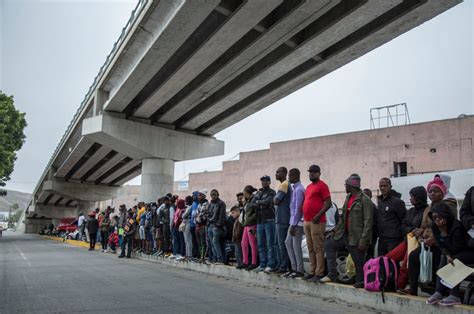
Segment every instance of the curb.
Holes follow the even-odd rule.
[[[362,289],[357,289],[350,286],[336,283],[320,284],[309,283],[299,279],[288,279],[278,276],[246,271],[223,265],[202,264],[191,262],[180,262],[160,257],[145,255],[139,253],[133,256],[139,259],[171,266],[177,268],[238,280],[268,288],[287,290],[288,292],[299,293],[324,298],[335,299],[344,302],[370,308],[381,311],[396,312],[401,313],[405,312],[414,313],[460,313],[465,314],[474,312],[474,306],[461,305],[448,308],[447,307],[427,305],[425,302],[426,298],[414,296],[406,296],[395,293],[385,293],[385,303],[382,302],[381,293],[374,293],[368,292]]]
[[[59,242],[63,242],[61,243],[67,244],[78,247],[81,247],[89,249],[89,243],[86,243],[86,242],[69,239],[68,238],[65,242],[64,239],[60,237],[46,236],[42,235],[41,237],[45,239],[53,240]],[[100,250],[100,243],[98,243],[99,248],[96,247],[95,251]]]

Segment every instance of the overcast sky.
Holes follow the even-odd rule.
[[[180,179],[190,172],[220,169],[222,161],[230,159],[240,152],[267,148],[273,142],[369,129],[369,108],[407,102],[412,123],[456,117],[461,114],[473,114],[473,71],[473,29],[474,7],[472,1],[467,1],[294,93],[235,125],[217,134],[217,138],[226,141],[225,156],[185,162],[176,164],[175,179]],[[136,1],[68,1],[0,0],[0,90],[15,97],[16,106],[25,113],[28,123],[26,144],[19,153],[14,173],[6,188],[28,192],[32,191],[99,69],[127,21]],[[136,178],[130,182],[137,185],[141,180]]]

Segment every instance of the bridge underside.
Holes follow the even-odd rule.
[[[123,192],[119,186],[142,173],[142,189],[141,200],[152,201],[172,188],[174,162],[224,154],[224,144],[212,136],[304,86],[350,62],[456,5],[461,0],[350,0],[251,0],[157,1],[142,1],[144,9],[136,13],[136,22],[126,32],[110,62],[100,73],[97,81],[78,112],[35,191],[29,215],[39,215],[41,211],[51,213],[92,206],[93,202],[112,198]],[[314,106],[318,106],[318,99],[311,99]]]

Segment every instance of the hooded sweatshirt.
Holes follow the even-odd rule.
[[[421,227],[423,219],[423,215],[429,211],[429,207],[427,203],[427,193],[426,189],[422,186],[418,186],[411,189],[409,193],[416,201],[416,205],[408,210],[404,219],[402,223],[402,232],[404,236],[413,230]]]
[[[430,219],[433,221],[432,228],[433,234],[443,254],[449,256],[454,256],[462,251],[466,249],[467,233],[460,221],[455,218],[452,213],[452,209],[446,203],[442,202],[433,206],[432,207],[430,213],[428,214]],[[447,235],[443,236],[441,232],[432,218],[433,214],[437,214],[438,216],[442,217],[447,220]]]

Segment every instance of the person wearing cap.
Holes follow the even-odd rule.
[[[353,260],[356,270],[356,282],[354,287],[359,288],[364,288],[364,276],[363,269],[366,258],[367,250],[372,240],[373,206],[371,201],[361,190],[361,177],[357,174],[352,174],[345,182],[345,187],[347,194],[342,210],[342,215],[337,224],[334,230],[334,235],[327,240],[326,245],[326,253],[328,268],[328,275],[319,281],[325,283],[337,280],[337,264],[336,260],[338,251],[347,248]]]
[[[275,212],[275,239],[277,246],[276,254],[277,258],[277,261],[275,273],[288,275],[292,273],[289,271],[290,263],[285,243],[288,232],[290,219],[290,204],[292,189],[287,179],[288,171],[286,167],[279,167],[276,171],[275,177],[280,183],[274,198]]]
[[[196,228],[196,236],[198,244],[198,256],[200,263],[205,262],[207,247],[207,231],[208,209],[208,201],[206,198],[207,194],[207,190],[203,189],[198,192],[198,206],[196,210],[195,220]]]
[[[87,220],[87,229],[89,234],[90,242],[90,246],[89,251],[94,251],[97,237],[97,233],[99,229],[99,223],[97,219],[94,217],[96,216],[95,212],[93,212],[89,214],[89,218]]]
[[[321,170],[318,165],[311,165],[308,170],[310,183],[305,190],[305,196],[303,206],[304,230],[306,238],[309,255],[310,265],[308,274],[302,279],[317,283],[324,275],[325,265],[324,252],[326,221],[326,212],[332,205],[331,196],[328,185],[324,181],[320,180]]]
[[[383,256],[398,246],[403,240],[404,236],[402,232],[402,223],[407,211],[404,201],[400,200],[401,194],[392,189],[391,180],[388,178],[383,178],[379,180],[379,189],[382,193],[377,198],[377,209],[374,216],[374,224],[376,225],[378,238],[378,256]]]
[[[270,188],[271,180],[270,176],[265,175],[260,178],[262,187],[255,195],[252,202],[247,207],[251,206],[256,213],[257,223],[257,243],[260,262],[259,266],[254,270],[257,272],[265,271],[266,272],[273,272],[276,268],[276,250],[277,250],[275,238],[275,213],[273,201],[276,194],[274,190]]]

